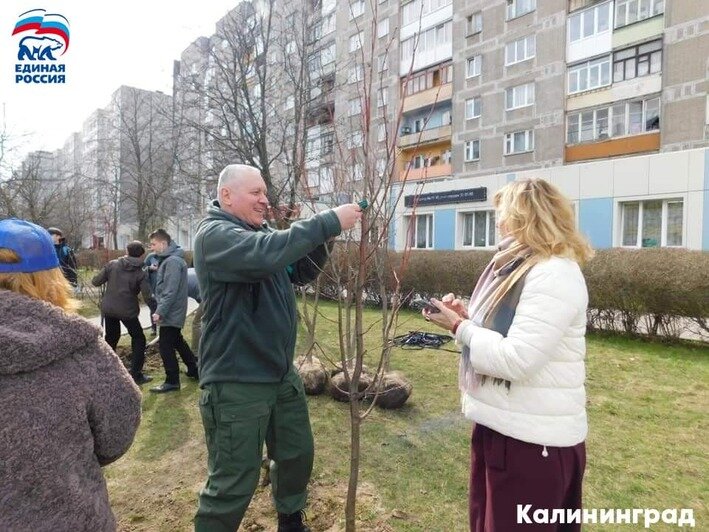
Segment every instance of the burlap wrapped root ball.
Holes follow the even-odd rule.
[[[376,398],[376,406],[386,409],[397,409],[403,406],[411,395],[413,388],[412,384],[401,372],[396,371],[383,374],[379,389],[379,393]],[[374,400],[377,387],[376,381],[367,394],[367,399]]]
[[[345,372],[340,367],[335,369],[330,380],[329,393],[333,399],[343,402],[349,402],[350,396],[350,386],[346,379]],[[368,368],[363,365],[359,380],[358,393],[364,393],[370,387],[373,381],[372,377],[368,372]],[[353,367],[348,366],[348,371],[351,378]]]
[[[306,394],[311,395],[320,395],[326,390],[330,377],[329,373],[325,366],[320,359],[314,356],[309,360],[304,356],[299,356],[295,361],[295,367],[299,374],[303,382]]]

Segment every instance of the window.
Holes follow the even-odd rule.
[[[357,17],[363,14],[365,10],[365,0],[352,0],[349,2],[350,12],[349,19],[352,20]]]
[[[409,79],[405,79],[402,85],[402,92],[405,92],[407,96],[413,94],[424,91],[439,85],[452,82],[452,66],[449,62],[449,64],[438,67],[413,75]]]
[[[516,18],[533,11],[536,9],[536,0],[507,0],[506,18],[508,20]]]
[[[495,217],[495,210],[488,211],[477,211],[463,214],[463,232],[462,245],[466,247],[490,247],[495,245],[496,236]]]
[[[348,116],[352,116],[361,115],[362,111],[361,103],[361,99],[358,97],[349,100],[348,111]]]
[[[452,0],[414,0],[402,6],[402,26],[405,26],[411,23],[418,22],[421,17],[452,4]]]
[[[467,59],[467,63],[466,74],[466,78],[470,78],[481,75],[481,70],[482,56],[478,55]]]
[[[414,54],[421,54],[433,51],[439,47],[451,45],[452,39],[452,21],[450,20],[437,26],[424,31],[407,39],[401,43],[401,61],[410,61]]]
[[[429,249],[433,248],[433,214],[423,214],[425,215],[407,216],[407,245],[409,248],[422,249]]]
[[[506,110],[510,110],[528,106],[534,104],[535,96],[535,87],[534,83],[529,83],[509,88],[506,91]]]
[[[354,52],[362,48],[363,38],[363,33],[362,31],[350,37],[349,42],[349,51]]]
[[[377,94],[377,107],[380,108],[385,106],[388,102],[388,91],[386,87],[378,89]]]
[[[683,199],[667,199],[665,200],[653,200],[621,203],[621,222],[622,228],[621,245],[633,247],[660,247],[683,246]]]
[[[386,125],[384,124],[379,124],[377,127],[377,141],[382,142],[386,140]]]
[[[294,54],[296,51],[296,45],[295,41],[289,41],[286,46],[286,53],[290,54]]]
[[[320,170],[319,181],[320,179],[319,187],[320,185],[320,193],[325,194],[330,193],[334,191],[334,173],[332,167],[321,167]]]
[[[452,116],[450,110],[446,110],[448,111],[444,111],[441,115],[441,122],[442,126],[444,126],[452,124]]]
[[[324,36],[335,31],[336,27],[336,23],[335,12],[323,17],[321,24],[321,35]]]
[[[383,54],[378,56],[377,70],[378,72],[382,72],[388,68],[387,55]]]
[[[534,134],[533,130],[526,130],[517,132],[509,133],[504,136],[504,154],[507,155],[526,152],[534,150]]]
[[[348,78],[348,83],[354,83],[362,81],[364,73],[363,65],[358,64],[349,69]]]
[[[350,181],[358,181],[363,179],[364,175],[364,165],[361,163],[355,163],[353,167],[351,176],[348,176]]]
[[[261,86],[260,84],[256,84],[253,88],[253,97],[257,99],[261,97],[262,93]]]
[[[583,63],[569,68],[568,79],[568,93],[572,94],[594,89],[604,86],[610,85],[610,56],[608,56]]]
[[[314,187],[318,187],[320,183],[319,176],[319,171],[316,169],[311,169],[313,170],[308,170],[307,177],[307,181],[308,187],[312,188]]]
[[[321,142],[321,155],[325,155],[332,154],[334,150],[334,133],[330,132],[322,135],[320,140]]]
[[[465,116],[466,120],[480,117],[481,113],[481,97],[474,97],[476,98],[467,99],[465,103]]]
[[[476,161],[480,159],[480,140],[465,141],[465,156],[464,158],[465,162]]]
[[[477,12],[468,16],[466,26],[468,36],[478,33],[482,31],[482,12]]]
[[[295,103],[294,102],[294,97],[293,95],[289,95],[286,99],[284,106],[285,110],[288,110],[294,108]]]
[[[616,0],[615,15],[615,27],[617,28],[655,16],[664,13],[664,0]]]
[[[583,142],[603,140],[612,137],[646,133],[660,128],[660,100],[658,96],[650,99],[616,103],[609,107],[585,110],[569,114],[567,121],[567,144],[574,144]]]
[[[349,149],[357,148],[362,146],[363,142],[362,133],[359,131],[355,131],[350,134],[347,138],[347,145]]]
[[[378,23],[377,28],[377,37],[380,38],[385,37],[389,32],[389,18],[385,18]]]
[[[662,40],[656,40],[651,42],[625,49],[614,53],[613,60],[613,81],[618,82],[648,75],[656,73],[661,71],[662,55]]]
[[[536,57],[535,56],[536,40],[534,35],[530,35],[518,40],[508,43],[505,48],[505,65],[507,66]]]
[[[573,14],[569,18],[569,42],[572,43],[580,40],[586,38],[606,32],[610,30],[610,20],[612,3],[608,2]]]

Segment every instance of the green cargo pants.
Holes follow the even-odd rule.
[[[201,394],[200,409],[205,431],[208,454],[208,479],[199,496],[199,506],[195,519],[195,532],[233,532],[237,530],[258,484],[264,440],[272,463],[271,469],[272,495],[277,511],[281,513],[295,513],[305,507],[307,485],[312,471],[314,446],[303,385],[299,376],[292,367],[282,382],[273,384],[243,383],[215,383],[206,385]]]

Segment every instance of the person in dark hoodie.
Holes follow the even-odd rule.
[[[153,315],[153,320],[159,327],[159,349],[166,375],[165,383],[150,389],[151,392],[162,393],[180,390],[180,378],[179,365],[175,353],[176,349],[187,367],[186,375],[191,378],[198,379],[197,359],[189,346],[184,339],[181,330],[186,320],[188,291],[187,265],[184,259],[184,251],[175,243],[164,229],[158,229],[149,235],[151,250],[157,254],[159,261],[156,284],[157,309]]]
[[[297,327],[296,299],[292,283],[306,284],[318,276],[328,257],[328,241],[356,224],[363,214],[358,204],[347,204],[294,223],[287,230],[273,231],[264,224],[269,207],[265,182],[257,168],[244,165],[228,165],[219,176],[218,196],[199,225],[194,247],[194,262],[203,300],[202,338],[200,348],[200,410],[205,431],[208,454],[208,480],[200,493],[195,525],[196,532],[232,532],[238,528],[258,483],[264,441],[272,462],[271,475],[279,532],[309,532],[302,518],[314,456],[313,441],[303,384],[293,364]]]
[[[0,531],[56,531],[111,532],[116,530],[116,522],[111,509],[102,467],[118,459],[129,449],[140,422],[141,398],[139,390],[117,356],[104,341],[100,329],[75,313],[78,302],[72,298],[72,289],[62,272],[49,233],[39,226],[23,220],[5,219],[0,222],[0,406]]]
[[[55,251],[59,260],[61,269],[65,277],[75,289],[78,285],[78,269],[76,259],[73,250],[67,243],[62,231],[55,227],[51,227],[47,230],[52,237]]]
[[[140,307],[137,294],[142,293],[143,300],[149,304],[152,297],[147,275],[142,268],[145,249],[141,242],[133,241],[126,246],[127,255],[109,262],[93,277],[92,282],[94,286],[106,285],[106,290],[101,302],[101,311],[104,317],[105,341],[115,350],[121,335],[121,321],[131,337],[131,374],[136,383],[140,385],[151,381],[152,377],[143,374],[143,367],[145,359],[146,338],[139,320]]]

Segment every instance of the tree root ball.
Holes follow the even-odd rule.
[[[329,373],[322,362],[316,357],[312,357],[311,361],[308,361],[305,356],[300,356],[295,361],[295,366],[303,382],[306,394],[311,395],[319,395],[323,393],[327,387],[329,379]]]
[[[376,406],[386,409],[396,409],[401,408],[412,394],[413,387],[410,381],[403,376],[400,372],[391,372],[383,374],[380,390],[376,400]],[[373,400],[375,395],[376,382],[368,394],[368,399]]]
[[[331,378],[330,382],[329,393],[333,399],[343,402],[349,402],[350,393],[349,392],[349,385],[346,381],[345,374],[342,370]],[[360,376],[358,390],[361,393],[365,391],[372,383],[373,381],[371,376],[363,372]]]

